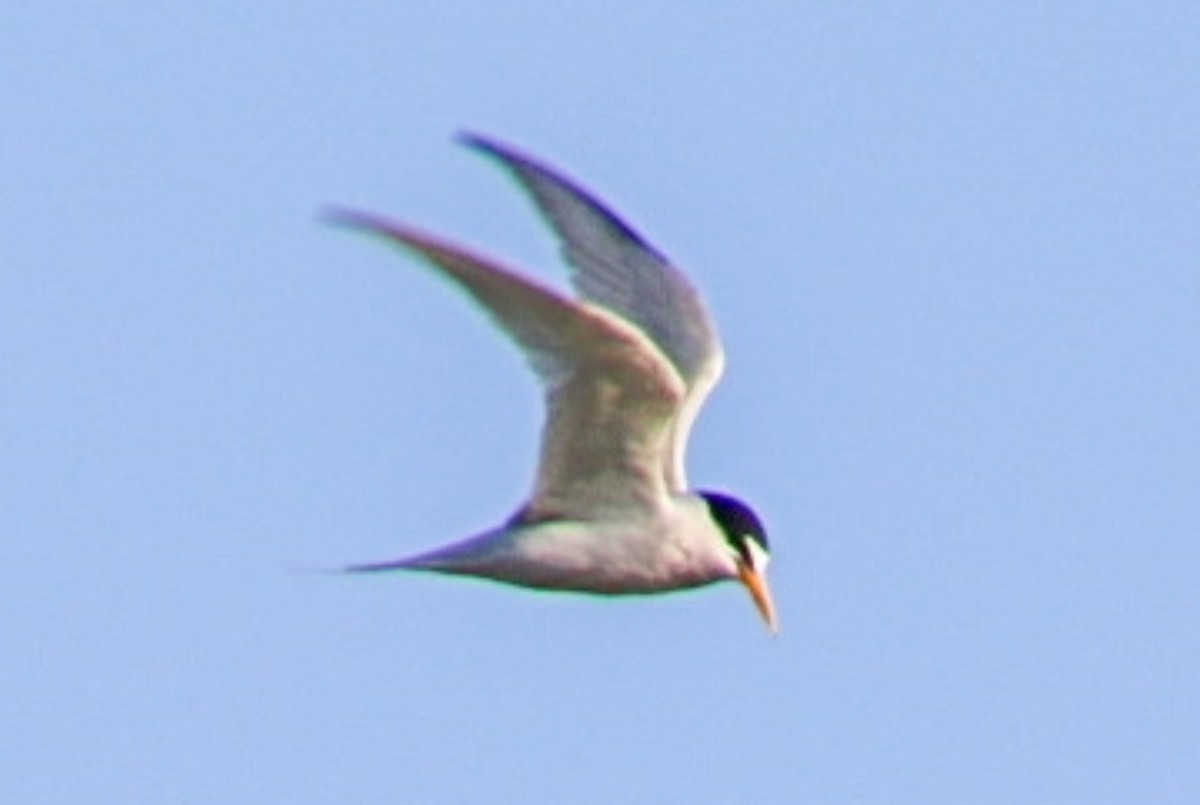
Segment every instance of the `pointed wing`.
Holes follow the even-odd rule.
[[[552,169],[496,141],[473,135],[462,135],[462,142],[501,161],[528,191],[561,240],[565,259],[573,269],[571,281],[583,298],[616,313],[638,326],[670,359],[687,385],[686,398],[674,422],[663,465],[669,488],[679,491],[686,490],[685,453],[690,430],[706,397],[721,375],[724,359],[717,331],[701,297],[685,276],[643,238],[585,190]]]
[[[661,457],[686,389],[673,366],[640,330],[605,309],[561,296],[488,259],[404,225],[365,213],[338,210],[330,215],[335,222],[378,235],[426,260],[473,298],[519,346],[544,384],[547,408],[538,475],[532,500],[522,516],[529,520],[558,518],[593,519],[614,511],[645,510],[660,507],[668,492],[661,471]]]

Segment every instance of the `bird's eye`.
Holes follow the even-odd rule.
[[[749,567],[754,567],[754,558],[751,552],[750,543],[753,542],[744,535],[739,535],[736,537],[728,540],[728,545],[738,562]]]

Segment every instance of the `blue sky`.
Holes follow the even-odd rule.
[[[1200,156],[1200,12],[1193,3],[976,3],[610,4],[284,3],[120,4],[120,10],[46,1],[6,10],[0,41],[4,214],[0,219],[0,538],[5,606],[0,611],[0,799],[7,802],[835,803],[1194,802],[1200,798]],[[549,282],[563,283],[553,241],[518,190],[492,165],[450,142],[462,127],[495,134],[545,157],[589,185],[688,271],[708,297],[726,341],[730,367],[694,433],[691,478],[750,499],[770,525],[782,635],[769,639],[744,593],[732,586],[650,600],[608,602],[421,577],[339,578],[297,568],[395,556],[470,533],[507,515],[528,490],[541,412],[535,385],[516,354],[458,295],[389,249],[315,222],[327,202],[376,208],[501,256]]]

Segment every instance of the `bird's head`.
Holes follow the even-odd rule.
[[[758,609],[773,634],[777,629],[777,620],[773,602],[765,573],[770,558],[768,541],[763,524],[748,506],[731,496],[714,492],[700,492],[708,506],[710,515],[724,536],[737,568],[737,578],[749,591]]]

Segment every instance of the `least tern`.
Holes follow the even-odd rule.
[[[469,538],[404,559],[348,566],[349,571],[415,570],[480,577],[525,587],[612,595],[660,593],[734,579],[743,583],[772,633],[778,622],[765,574],[769,557],[767,536],[760,520],[743,502],[721,492],[688,490],[685,471],[686,442],[703,402],[721,374],[725,357],[713,323],[699,293],[672,263],[592,195],[554,169],[495,140],[464,133],[460,142],[500,162],[523,186],[558,237],[579,298],[571,298],[523,276],[496,261],[409,226],[369,213],[343,209],[330,210],[331,221],[377,235],[426,261],[475,300],[521,349],[544,388],[547,412],[533,494],[506,522]]]

